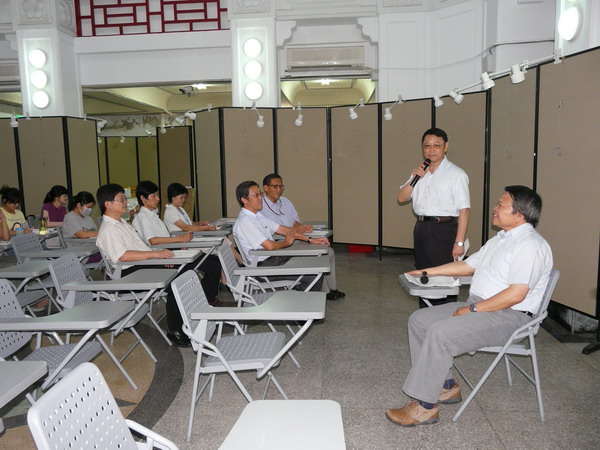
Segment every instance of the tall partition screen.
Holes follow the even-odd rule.
[[[295,125],[299,113],[291,109],[277,109],[277,170],[282,177],[286,187],[283,195],[292,201],[302,221],[328,221],[327,145],[327,110],[322,108],[301,109],[302,121],[300,126]]]
[[[137,137],[137,149],[139,173],[140,180],[149,180],[159,185],[158,153],[157,146],[157,138],[153,136],[149,136],[147,137]]]
[[[192,182],[192,154],[191,127],[186,126],[182,127],[167,128],[165,134],[158,133],[158,163],[161,194],[161,213],[168,202],[167,195],[167,189],[169,184],[176,182],[180,183],[186,186],[190,186]]]
[[[100,183],[99,175],[98,156],[96,141],[96,127],[94,122],[75,118],[67,118],[68,142],[72,190],[73,196],[80,191],[89,191],[94,195]]]
[[[382,212],[382,246],[413,248],[413,230],[415,222],[415,216],[410,202],[400,205],[397,200],[399,187],[407,181],[411,175],[412,169],[422,163],[421,138],[424,131],[431,127],[431,100],[418,100],[396,105],[392,110],[392,120],[382,120],[382,198],[381,202]],[[389,107],[389,104],[381,107]]]
[[[378,163],[379,159],[378,118],[379,105],[369,105],[356,108],[357,118],[352,121],[347,107],[331,108],[332,174],[333,224],[336,242],[374,245],[378,244],[379,184]]]
[[[446,155],[449,160],[464,170],[469,177],[469,184],[471,207],[467,234],[470,244],[470,254],[476,251],[482,246],[484,215],[489,218],[489,212],[484,210],[484,187],[486,136],[485,132],[486,120],[486,93],[481,93],[465,95],[463,102],[458,105],[448,99],[442,107],[436,109],[436,126],[445,130],[449,139],[449,148]]]
[[[0,170],[0,186],[4,185],[19,188],[19,183],[17,159],[15,140],[15,134],[14,130],[10,125],[10,119],[0,119],[0,153],[1,157]]]
[[[273,111],[269,109],[262,109],[258,110],[264,121],[264,127],[257,126],[258,116],[256,111],[249,109],[242,109],[224,108],[223,113],[223,123],[225,166],[225,187],[226,209],[225,214],[230,217],[237,217],[240,207],[235,196],[235,189],[238,184],[247,180],[255,180],[260,186],[263,176],[274,171]]]
[[[221,110],[198,113],[195,122],[194,131],[195,135],[196,167],[196,176],[198,215],[198,220],[216,220],[222,216],[221,167],[221,147],[219,114]]]
[[[139,182],[138,173],[137,155],[135,138],[125,138],[123,143],[119,137],[106,137],[105,142],[107,157],[108,182],[118,184],[126,188],[130,188],[134,189]]]
[[[598,149],[598,126],[600,115],[600,102],[597,94],[600,90],[600,51],[596,50],[569,58],[560,65],[548,64],[540,68],[539,130],[538,146],[537,189],[544,202],[539,230],[552,247],[555,267],[561,270],[561,278],[555,291],[554,299],[567,306],[589,314],[599,314],[596,308],[598,274],[600,207],[600,185],[599,181],[600,153]]]

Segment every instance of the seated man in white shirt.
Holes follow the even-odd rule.
[[[262,194],[257,183],[253,181],[245,181],[236,187],[236,197],[242,208],[234,225],[233,234],[237,239],[246,260],[252,259],[249,251],[263,248],[267,250],[274,250],[289,247],[296,239],[315,244],[322,244],[329,245],[329,241],[325,238],[308,238],[293,228],[278,224],[263,216],[257,214],[263,207]],[[291,257],[283,256],[260,256],[258,260],[257,266],[278,266],[288,261]],[[304,290],[314,280],[314,276],[305,276],[297,285],[297,289]],[[311,290],[316,291],[322,290],[323,278],[321,277]],[[273,241],[272,236],[276,233],[286,237],[283,241]],[[297,276],[280,276],[271,278],[281,280],[286,279],[295,280]]]
[[[263,216],[281,225],[294,228],[300,233],[309,233],[313,231],[312,225],[304,225],[300,223],[299,216],[294,206],[290,200],[282,196],[285,187],[281,175],[272,173],[264,177],[263,182],[263,188],[265,195],[263,199],[263,208],[257,215]],[[325,276],[324,285],[324,291],[327,292],[327,300],[335,300],[345,296],[344,292],[337,290],[335,259],[335,251],[330,247],[328,254],[331,270],[329,274]]]
[[[515,330],[527,323],[540,307],[553,265],[552,253],[549,245],[535,229],[541,213],[542,201],[539,195],[525,186],[507,186],[493,210],[492,224],[502,230],[477,252],[464,261],[453,262],[432,268],[424,268],[410,273],[419,276],[425,269],[429,276],[473,276],[467,306],[457,307],[455,302],[418,310],[410,316],[408,326],[410,353],[412,366],[402,389],[413,400],[401,408],[388,410],[386,415],[389,420],[402,426],[410,426],[433,423],[439,420],[439,403],[456,403],[462,400],[460,389],[452,376],[453,357],[461,354],[474,351],[483,347],[504,345]]]
[[[189,233],[177,236],[171,236],[165,224],[158,216],[158,208],[160,201],[158,193],[159,189],[157,185],[150,181],[141,181],[136,188],[136,195],[141,208],[133,220],[132,224],[135,229],[143,240],[151,246],[165,243],[178,242],[187,242],[191,241],[193,234]],[[201,283],[209,304],[214,305],[218,302],[217,297],[220,279],[221,269],[220,263],[217,256],[211,254],[199,267],[204,273]],[[191,263],[181,271],[182,273],[187,270],[195,268],[195,263]]]
[[[122,215],[127,212],[127,200],[122,186],[115,184],[108,184],[100,187],[97,192],[96,197],[102,213],[104,214],[102,224],[98,233],[96,244],[114,267],[119,262],[129,262],[168,258],[173,257],[173,252],[169,250],[152,250],[126,221],[122,219]],[[189,346],[189,341],[182,330],[182,319],[170,286],[167,290],[167,335],[177,346]],[[121,275],[124,276],[143,268],[148,269],[161,269],[165,266],[147,265],[122,266]]]

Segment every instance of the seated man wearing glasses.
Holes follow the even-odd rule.
[[[299,216],[294,206],[290,200],[282,196],[285,187],[281,175],[272,173],[264,177],[263,182],[263,188],[265,195],[263,201],[263,209],[257,214],[284,226],[294,228],[300,233],[309,233],[313,231],[312,225],[304,225],[300,223]],[[325,276],[324,290],[327,294],[327,300],[335,300],[345,296],[344,292],[337,290],[335,262],[335,254],[334,250],[330,248],[328,254],[331,270],[329,274]]]
[[[329,245],[329,241],[325,238],[309,238],[300,233],[294,228],[281,225],[257,213],[263,208],[263,194],[255,181],[245,181],[236,187],[236,197],[242,208],[233,228],[233,233],[237,240],[240,247],[239,250],[247,261],[252,260],[253,256],[249,254],[250,251],[259,249],[274,250],[289,247],[296,239],[315,244]],[[282,265],[291,258],[287,256],[259,256],[257,266],[275,266]],[[297,286],[299,290],[305,290],[314,279],[315,275],[310,276],[304,276]],[[268,277],[272,280],[295,280],[297,276],[286,276]],[[322,277],[311,290],[320,292],[323,282]],[[272,236],[276,233],[286,237],[283,241],[273,241]]]

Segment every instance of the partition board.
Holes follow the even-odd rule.
[[[528,71],[526,80],[518,84],[512,84],[509,76],[496,80],[496,85],[491,91],[491,117],[490,172],[488,201],[491,209],[495,205],[505,186],[512,185],[523,185],[533,188],[535,149],[535,133],[536,79],[537,67]],[[488,230],[489,236],[494,236],[497,230],[492,228],[490,219]]]
[[[264,125],[261,129],[257,125],[258,113],[249,109],[241,109],[225,108],[223,112],[223,126],[225,161],[225,185],[226,209],[225,214],[230,217],[237,217],[240,207],[235,196],[235,189],[238,184],[247,180],[254,180],[260,185],[265,174],[273,172],[274,168],[273,114],[271,109],[259,109],[260,114],[264,116]]]
[[[148,136],[146,137],[137,137],[137,154],[140,180],[149,180],[159,185],[158,155],[157,144],[157,137],[153,136]]]
[[[108,174],[107,159],[107,155],[106,142],[104,138],[100,138],[97,142],[98,159],[99,165],[100,181],[100,185],[108,184]]]
[[[12,187],[19,187],[17,160],[15,141],[15,131],[10,125],[10,119],[0,119],[0,186],[5,185]]]
[[[378,213],[379,209],[378,188],[379,183],[378,168],[378,105],[368,105],[357,109],[358,118],[351,121],[347,107],[332,108],[331,113],[333,225],[336,242],[378,245]]]
[[[465,95],[463,102],[459,106],[448,99],[442,107],[436,109],[436,126],[445,130],[449,138],[449,149],[446,155],[450,161],[457,165],[465,171],[469,178],[469,184],[471,207],[467,236],[471,245],[469,253],[477,251],[482,246],[483,230],[483,214],[490,215],[489,211],[483,211],[485,158],[486,92]]]
[[[538,161],[537,170],[537,189],[545,203],[538,231],[548,240],[553,252],[555,267],[561,271],[561,278],[554,293],[553,300],[588,314],[596,314],[596,299],[597,295],[600,210],[600,184],[598,180],[600,157],[598,150],[598,120],[600,116],[600,104],[597,93],[600,89],[600,51],[596,50],[568,58],[562,64],[541,66],[540,79]]]
[[[282,177],[286,188],[283,195],[292,201],[302,221],[328,221],[328,200],[329,196],[327,178],[327,110],[323,108],[302,109],[303,124],[299,127],[294,124],[299,112],[289,109],[277,109],[277,135],[278,141],[277,150],[278,172]]]
[[[115,183],[127,188],[128,187],[134,189],[138,183],[137,159],[135,143],[135,139],[130,138],[126,138],[122,144],[119,137],[108,137],[105,139],[106,145],[106,149],[108,156],[108,183]]]
[[[422,163],[423,159],[421,147],[421,140],[423,132],[431,127],[431,99],[406,102],[396,105],[391,111],[393,115],[390,121],[383,120],[382,127],[382,245],[392,247],[414,248],[413,231],[416,219],[412,209],[412,202],[401,205],[397,201],[399,189],[410,177],[413,169]],[[391,105],[382,105],[383,109]]]
[[[69,160],[71,176],[72,190],[73,196],[80,191],[90,191],[94,196],[100,183],[99,172],[95,122],[74,118],[67,118],[67,133],[69,148]]]
[[[63,128],[63,117],[47,117],[45,118],[33,118],[29,120],[20,120],[18,129],[19,149],[22,166],[23,192],[24,202],[22,208],[25,215],[40,215],[45,195],[53,185],[62,185],[68,188]]]
[[[161,202],[160,211],[164,210],[164,207],[168,201],[167,196],[167,189],[169,184],[177,182],[189,187],[192,183],[191,154],[192,156],[191,129],[187,126],[183,127],[167,128],[165,134],[158,134],[158,151],[160,190]]]
[[[214,220],[220,218],[223,214],[221,184],[221,149],[219,111],[205,111],[197,114],[194,127],[194,133],[196,157],[196,168],[197,202],[198,220]]]

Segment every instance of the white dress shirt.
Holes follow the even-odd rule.
[[[116,220],[106,215],[104,215],[97,239],[96,244],[104,254],[110,261],[114,267],[125,252],[129,250],[140,251],[152,251],[144,242],[132,227],[124,219]],[[125,269],[132,266],[122,266],[122,269]]]
[[[272,236],[276,231],[280,225],[265,217],[253,213],[246,208],[242,208],[240,212],[233,228],[233,234],[237,239],[246,260],[250,262],[253,258],[248,254],[250,250],[262,249],[261,243],[267,240],[273,240]],[[257,262],[262,261],[269,257],[263,256],[256,259]]]
[[[139,212],[135,217],[132,224],[135,230],[143,240],[145,242],[150,245],[149,239],[156,237],[170,237],[169,231],[164,223],[157,214],[158,210],[151,210],[145,207],[141,207]]]
[[[262,210],[258,212],[258,215],[265,217],[279,224],[289,227],[293,227],[295,221],[296,222],[300,223],[299,216],[294,206],[290,200],[284,197],[280,197],[276,202],[272,202],[266,195],[263,198],[263,206]]]
[[[169,232],[180,231],[184,231],[175,224],[179,219],[188,225],[192,225],[192,222],[184,208],[180,208],[176,207],[171,204],[166,204],[163,220]]]

